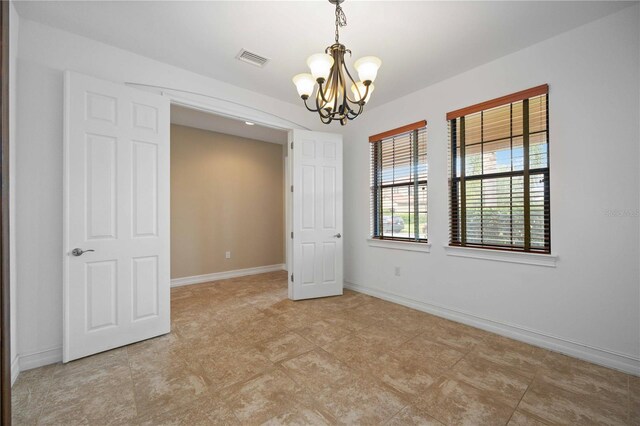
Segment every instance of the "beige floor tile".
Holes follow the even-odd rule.
[[[222,348],[221,350],[201,356],[198,361],[207,380],[211,385],[213,389],[222,389],[232,385],[246,381],[274,367],[273,363],[257,349],[252,347],[242,347],[240,348]]]
[[[574,392],[589,395],[598,395],[598,398],[603,398],[615,403],[625,398],[628,391],[628,375],[583,361],[556,353],[549,353],[546,357],[542,367],[538,372],[536,377],[556,386]]]
[[[298,383],[308,389],[315,394],[325,387],[353,376],[353,371],[335,357],[323,350],[316,349],[299,356],[288,360],[282,363],[285,372]]]
[[[378,346],[374,342],[365,340],[356,335],[350,335],[324,346],[323,349],[330,353],[350,367],[357,369],[368,370],[377,363],[377,360],[389,349]]]
[[[343,311],[345,312],[334,313],[330,315],[325,315],[319,318],[323,320],[336,327],[342,328],[351,332],[355,332],[363,329],[370,325],[371,325],[371,321],[366,318],[352,316],[349,311]]]
[[[279,318],[283,321],[286,327],[291,330],[296,330],[310,325],[319,320],[319,318],[314,314],[303,309],[297,310],[289,310],[285,312],[277,314]]]
[[[182,406],[169,412],[159,414],[151,413],[150,415],[139,417],[136,422],[140,426],[157,426],[161,425],[172,426],[194,426],[217,425],[240,425],[240,423],[232,412],[228,405],[218,396],[212,392],[208,392],[204,395],[186,406]]]
[[[94,355],[69,362],[65,364],[60,363],[56,365],[53,373],[53,377],[56,378],[83,372],[92,372],[97,369],[107,368],[113,366],[128,366],[128,361],[127,348],[123,347]]]
[[[636,425],[640,425],[640,377],[630,376],[629,379],[629,424]]]
[[[406,342],[394,352],[400,357],[409,361],[414,360],[418,360],[433,369],[443,371],[455,365],[464,355],[464,353],[450,346],[433,341],[423,334],[416,337]]]
[[[314,349],[315,345],[294,332],[288,332],[259,343],[256,346],[261,353],[272,362],[279,362],[296,356]]]
[[[13,418],[16,425],[45,424],[63,425],[86,424],[204,425],[209,424],[363,424],[505,424],[640,424],[640,379],[586,363],[389,302],[346,290],[343,296],[292,302],[287,299],[287,273],[277,272],[171,289],[172,307],[171,333],[166,335],[68,363],[22,372],[13,388]]]
[[[514,371],[501,365],[490,362],[478,357],[468,356],[458,362],[447,375],[455,380],[464,382],[488,393],[515,408],[524,394],[531,380],[518,374]]]
[[[295,407],[285,410],[284,412],[268,420],[262,424],[272,426],[282,425],[297,426],[306,426],[310,425],[317,426],[330,425],[335,424],[335,420],[325,414],[321,413],[319,410],[311,408]]]
[[[268,315],[279,315],[291,312],[298,313],[304,312],[304,304],[298,301],[293,301],[289,299],[285,299],[272,304],[272,305],[266,307],[261,308],[262,312]]]
[[[308,325],[299,328],[295,328],[294,331],[301,336],[318,346],[322,346],[344,337],[350,334],[350,331],[341,327],[333,325],[327,321],[321,320],[317,320]]]
[[[249,342],[254,343],[266,340],[271,339],[284,333],[288,330],[285,320],[278,316],[269,316],[251,323],[247,324],[242,327],[235,330],[233,334],[237,338]]]
[[[342,314],[355,323],[364,326],[369,326],[375,324],[381,324],[384,320],[384,316],[381,308],[382,304],[374,303],[365,303],[354,308]],[[341,317],[341,315],[336,315],[336,317]]]
[[[223,307],[215,313],[214,319],[223,322],[226,326],[228,332],[233,333],[249,325],[267,317],[267,315],[258,309],[251,307],[240,307],[231,305]]]
[[[411,333],[415,335],[423,332],[432,324],[428,317],[425,313],[399,305],[387,302],[384,305],[380,307],[380,311],[383,324],[390,327],[395,327]]]
[[[359,337],[374,344],[387,348],[392,349],[396,348],[419,334],[419,332],[411,331],[382,323],[372,325],[361,330],[356,333]]]
[[[520,410],[516,410],[509,421],[508,426],[540,426],[549,424],[543,420],[532,415],[521,411]]]
[[[341,424],[380,424],[389,420],[403,408],[406,404],[400,396],[372,379],[361,376],[355,376],[340,380],[325,387],[315,396],[319,403]]]
[[[489,425],[506,424],[513,411],[512,407],[480,390],[463,382],[447,378],[441,378],[435,383],[422,395],[415,402],[417,408],[427,413],[445,424],[460,425]]]
[[[204,318],[200,318],[197,320],[179,318],[175,320],[175,334],[183,339],[198,345],[202,344],[206,344],[206,340],[208,337],[223,334],[227,331],[227,325],[225,322],[218,319],[214,319],[214,313],[207,313]]]
[[[265,373],[241,385],[230,388],[225,398],[230,408],[238,420],[243,424],[260,424],[276,417],[297,411],[301,408],[309,410],[313,409],[313,401],[307,396],[306,391],[298,385],[281,370],[277,369]]]
[[[413,400],[417,396],[425,392],[437,379],[440,376],[439,371],[419,357],[414,358],[410,357],[400,357],[394,352],[389,352],[381,355],[372,362],[369,373],[390,387],[394,389],[409,401]]]
[[[627,407],[619,403],[612,403],[595,395],[589,396],[568,391],[538,379],[534,379],[533,383],[528,389],[518,407],[522,411],[540,418],[553,424],[610,425],[616,425],[625,424],[628,419],[628,412]]]
[[[133,380],[135,396],[138,411],[138,415],[143,416],[171,411],[188,404],[206,392],[209,386],[209,382],[204,371],[200,370],[197,364],[189,363],[179,356],[174,354],[158,354],[154,356],[145,354],[130,357],[131,376]]]
[[[39,424],[62,424],[66,425],[77,424],[133,424],[137,415],[130,370],[126,365],[113,364],[94,369],[85,369],[72,374],[67,369],[63,375],[53,379],[42,413],[39,419]]]
[[[171,332],[171,333],[129,345],[125,348],[128,356],[136,356],[146,354],[157,354],[171,352],[178,352],[184,349],[184,343],[178,337],[178,332]]]
[[[36,423],[43,409],[46,397],[51,385],[53,375],[56,365],[51,365],[21,372],[18,378],[14,384],[11,391],[12,403],[12,420],[14,425],[31,425]]]
[[[414,406],[408,406],[393,417],[389,423],[386,424],[389,426],[442,426],[442,423],[425,413],[418,411]]]
[[[433,341],[447,345],[461,352],[467,352],[479,344],[483,342],[483,336],[476,333],[468,327],[450,322],[439,322],[438,325],[427,328],[421,335]]]
[[[513,369],[522,375],[532,379],[535,373],[545,361],[545,357],[549,351],[540,348],[500,336],[493,335],[483,343],[476,346],[472,351],[474,355],[490,361]]]

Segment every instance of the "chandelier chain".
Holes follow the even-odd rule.
[[[343,27],[347,25],[347,23],[346,16],[341,7],[339,3],[336,4],[336,8],[335,17],[336,15],[335,25],[336,29],[335,30],[335,40],[336,44],[339,43],[339,27]]]

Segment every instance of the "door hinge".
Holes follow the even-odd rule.
[[[292,231],[291,233],[291,237],[293,240],[294,236],[294,234]]]
[[[293,142],[290,143],[291,149],[293,149]]]
[[[294,282],[294,276],[295,275],[291,274],[291,282]]]
[[[294,189],[293,185],[291,185],[290,190],[292,193],[294,190],[293,187]]]

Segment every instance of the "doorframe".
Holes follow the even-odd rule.
[[[0,413],[0,424],[11,425],[11,356],[10,315],[10,272],[9,207],[9,106],[9,1],[3,1],[0,7],[0,87],[0,127],[1,149],[1,163],[0,167],[2,180],[1,194],[2,204],[0,211],[0,255],[1,259],[0,270],[0,318],[2,322],[0,337],[0,392],[1,396]]]
[[[310,130],[295,123],[260,110],[247,106],[217,98],[170,89],[153,87],[159,89],[161,95],[169,100],[170,104],[243,121],[249,121],[256,124],[288,132],[287,141],[284,147],[284,189],[285,195],[284,199],[285,221],[285,268],[290,274],[292,269],[292,248],[290,235],[292,227],[292,198],[290,189],[291,183],[291,175],[292,159],[289,152],[293,129],[302,130]],[[128,84],[132,86],[142,86],[132,83]],[[288,286],[292,285],[287,278]]]

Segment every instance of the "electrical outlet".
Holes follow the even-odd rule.
[[[401,275],[401,271],[400,267],[396,266],[395,269],[395,276],[399,276]]]
[[[230,259],[231,257],[231,253],[230,251],[226,251],[225,256],[226,259]]]

